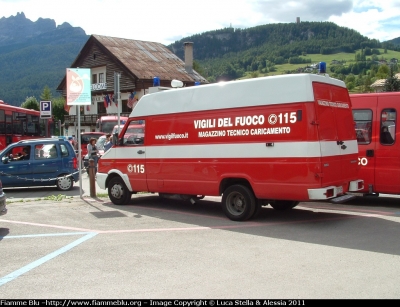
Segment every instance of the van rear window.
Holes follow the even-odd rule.
[[[372,110],[368,109],[353,109],[353,118],[355,122],[355,130],[358,144],[367,144],[371,143],[372,133]]]

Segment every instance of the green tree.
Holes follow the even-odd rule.
[[[354,84],[356,77],[355,79],[355,75],[354,74],[350,74],[346,76],[345,81],[346,83],[351,82],[353,82]]]
[[[388,77],[389,73],[389,67],[386,65],[380,65],[378,70],[376,74],[376,77],[379,79],[386,79]]]
[[[51,101],[52,99],[52,94],[50,88],[46,85],[44,88],[42,93],[40,97],[42,101]]]
[[[369,75],[367,75],[364,80],[364,82],[362,86],[361,87],[361,92],[366,93],[371,92],[372,90],[370,86],[372,83],[371,79]]]
[[[353,90],[355,87],[355,86],[354,82],[350,82],[346,83],[346,86],[349,91]]]
[[[35,110],[38,111],[39,111],[39,104],[35,97],[31,96],[32,97],[27,97],[25,101],[21,105],[22,108]]]
[[[56,121],[60,120],[63,124],[64,122],[64,116],[69,114],[68,113],[64,108],[65,104],[65,98],[63,97],[59,97],[52,100],[52,111],[55,122]]]
[[[389,75],[385,82],[383,91],[388,92],[400,91],[400,81],[394,74],[393,68],[391,67]]]
[[[198,62],[194,60],[193,63],[193,69],[197,72],[202,76],[206,76],[205,73],[204,69],[201,66]]]

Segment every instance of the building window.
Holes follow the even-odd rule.
[[[127,105],[128,100],[122,100],[122,108],[121,112],[124,113],[131,113],[132,109],[130,109]]]
[[[104,74],[105,73],[99,73],[99,83],[105,83]]]
[[[96,84],[97,82],[97,74],[92,74],[92,84]]]
[[[107,113],[106,109],[104,105],[104,101],[100,102],[98,102],[97,105],[98,108],[97,109],[99,114],[106,113]]]

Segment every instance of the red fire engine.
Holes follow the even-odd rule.
[[[143,96],[132,112],[119,137],[119,144],[115,145],[103,155],[98,164],[97,182],[102,189],[107,189],[112,203],[120,205],[130,202],[131,194],[143,191],[158,193],[162,197],[178,198],[193,202],[205,196],[222,196],[222,208],[230,219],[238,221],[250,219],[256,215],[262,205],[269,205],[278,210],[292,209],[301,201],[339,199],[347,199],[346,192],[363,189],[363,181],[358,179],[358,151],[349,95],[344,82],[325,75],[296,74],[260,78],[165,90]],[[144,135],[137,137],[124,137],[131,121],[144,126]]]
[[[379,195],[379,193],[396,194],[400,194],[400,143],[398,140],[400,137],[397,122],[397,111],[400,110],[400,92],[387,92],[382,93],[354,94],[350,95],[353,109],[353,114],[356,125],[356,132],[359,151],[359,165],[361,166],[359,176],[363,179],[365,184],[364,188],[361,192],[365,194]]]

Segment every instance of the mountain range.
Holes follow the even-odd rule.
[[[57,26],[54,20],[39,18],[35,23],[25,17],[24,13],[18,13],[17,15],[6,18],[4,17],[0,19],[0,65],[1,69],[0,78],[0,99],[10,104],[19,106],[28,97],[35,96],[38,100],[46,84],[52,91],[53,96],[58,96],[55,89],[65,74],[65,69],[70,66],[89,37],[82,28],[74,27],[67,23]]]
[[[212,82],[217,81],[221,78],[232,79],[242,77],[246,72],[265,69],[274,64],[301,62],[301,55],[314,53],[329,54],[340,52],[353,52],[361,48],[387,48],[400,51],[400,37],[383,43],[364,36],[353,30],[327,22],[302,22],[298,24],[272,24],[259,26],[243,30],[239,29],[227,28],[199,34],[185,38],[168,46],[176,55],[183,59],[184,55],[183,43],[187,41],[194,42],[194,57],[197,71]],[[55,89],[65,74],[65,69],[70,66],[89,37],[81,27],[73,27],[68,23],[57,26],[54,20],[40,18],[35,22],[28,20],[22,12],[18,15],[0,19],[0,100],[18,106],[29,97],[33,96],[39,100],[45,86],[49,87],[54,97],[60,96]]]

